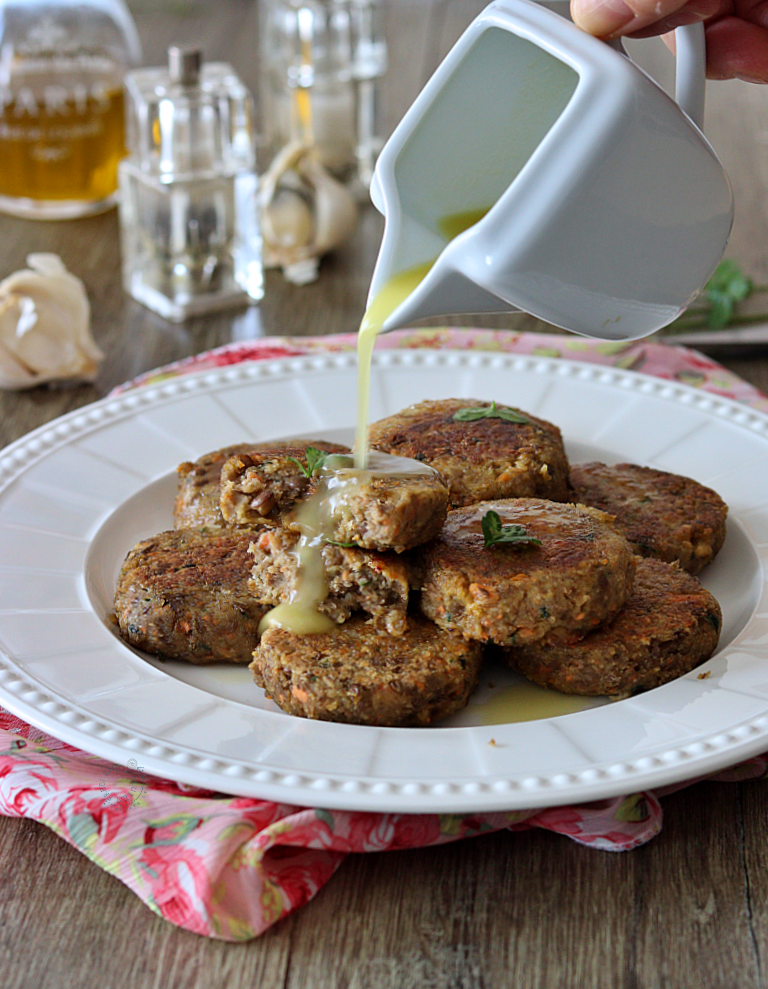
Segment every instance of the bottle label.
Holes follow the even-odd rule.
[[[109,65],[110,74],[90,72],[82,59],[33,59],[11,78],[10,83],[0,88],[0,160],[4,161],[0,175],[0,195],[41,200],[96,201],[110,196],[117,188],[117,165],[125,153],[123,92],[114,65]]]

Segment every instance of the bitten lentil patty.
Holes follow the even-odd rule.
[[[334,541],[355,544],[363,549],[381,551],[391,550],[400,553],[429,541],[438,534],[446,517],[449,499],[448,484],[437,471],[427,465],[412,461],[406,461],[374,451],[369,456],[369,470],[350,472],[357,483],[344,482],[344,473],[325,482],[334,485],[340,481],[345,485],[343,498],[334,498],[334,487],[327,488],[327,494],[334,503],[330,512]],[[313,491],[318,491],[325,480],[321,477],[313,480]]]
[[[377,625],[395,637],[405,632],[409,590],[409,572],[407,562],[393,553],[373,553],[350,547],[329,545],[322,547],[322,559],[328,582],[328,597],[318,603],[318,610],[339,623],[345,622],[355,611],[366,611]],[[299,535],[287,529],[264,530],[252,543],[249,550],[253,558],[252,579],[249,586],[255,599],[272,606],[292,601],[299,578],[299,561],[296,551]]]
[[[638,555],[677,563],[690,574],[697,574],[714,559],[724,542],[726,531],[727,504],[714,491],[689,478],[638,465],[625,463],[610,466],[597,462],[572,465],[570,475],[576,501],[610,512]]]
[[[584,634],[619,611],[631,593],[636,560],[624,536],[615,529],[611,517],[596,509],[535,499],[512,499],[485,502],[451,511],[439,537],[418,551],[421,580],[420,607],[424,614],[445,629],[462,632],[466,637],[505,645],[573,638]],[[486,549],[480,520],[491,510],[498,514],[503,526],[520,525],[542,542],[540,546],[499,544]]]
[[[334,463],[329,470],[322,465],[308,478],[306,452],[287,447],[237,455],[226,461],[221,469],[221,511],[228,525],[249,525],[280,521],[289,527],[293,526],[291,509],[298,510],[311,499],[318,499],[319,518],[327,516],[328,538],[335,542],[353,543],[363,549],[402,552],[429,540],[440,530],[447,510],[449,492],[447,484],[435,469],[415,461],[407,461],[376,452],[370,456],[368,469],[356,470],[351,463]]]
[[[572,694],[595,695],[626,695],[661,685],[688,672],[710,657],[717,647],[722,621],[721,609],[713,596],[701,586],[696,578],[663,561],[642,559],[638,563],[632,595],[618,616],[575,643],[548,645],[533,644],[504,650],[504,656],[511,666],[538,684]]]
[[[257,684],[287,713],[307,718],[364,725],[389,726],[426,726],[463,708],[478,680],[482,648],[417,616],[409,618],[407,634],[395,638],[380,632],[358,617],[351,620],[332,633],[296,635],[282,628],[265,630],[250,666]]]
[[[371,425],[369,443],[372,448],[388,453],[419,460],[436,468],[449,484],[451,507],[459,507],[494,498],[539,497],[562,502],[570,500],[569,469],[560,431],[556,426],[510,406],[497,405],[498,409],[518,413],[527,421],[518,423],[495,417],[464,421],[453,419],[456,413],[469,408],[489,408],[492,403],[473,399],[448,399],[436,401],[424,401]]]
[[[344,453],[349,452],[347,447],[320,440],[299,440],[291,440],[290,444],[270,442],[261,444],[249,442],[239,443],[205,454],[193,462],[184,462],[176,469],[179,476],[179,486],[174,505],[174,525],[176,529],[210,526],[221,527],[227,525],[221,510],[221,472],[225,462],[236,455],[275,450],[284,450],[289,446],[297,451],[299,457],[304,455],[307,446],[313,446],[324,451]]]
[[[150,653],[200,664],[217,662],[248,663],[258,639],[258,624],[268,608],[256,602],[248,587],[252,561],[247,549],[254,532],[216,529],[183,529],[163,533],[141,542],[129,552],[120,573],[114,603],[115,613],[122,637],[130,644]]]
[[[349,453],[349,448],[320,441],[318,446],[310,442],[305,446],[298,444],[274,445],[265,449],[238,453],[225,461],[220,470],[220,508],[226,523],[232,525],[259,525],[280,520],[310,491],[311,479],[308,473],[307,445],[324,452],[343,454]]]
[[[179,485],[174,504],[174,528],[179,529],[207,526],[222,527],[226,524],[220,511],[220,474],[222,466],[231,456],[254,449],[255,444],[246,442],[232,445],[204,454],[193,462],[184,462],[177,467]]]

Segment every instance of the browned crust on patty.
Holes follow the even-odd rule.
[[[179,486],[174,505],[174,525],[176,529],[206,526],[222,527],[227,524],[221,512],[220,500],[221,494],[220,481],[221,469],[226,461],[235,455],[285,448],[289,444],[272,441],[265,443],[242,442],[205,454],[193,462],[184,462],[176,469],[179,476]],[[308,445],[331,452],[348,452],[348,448],[320,440],[298,440],[290,440],[290,446],[297,448],[303,453]]]
[[[575,500],[601,509],[615,516],[617,525],[624,533],[638,556],[657,558],[670,563],[676,562],[690,574],[697,574],[714,559],[724,542],[726,531],[727,504],[713,490],[689,478],[650,468],[626,463],[610,466],[596,462],[571,466],[571,479]]]
[[[248,663],[258,639],[258,624],[268,609],[255,601],[248,586],[252,561],[247,549],[254,533],[217,529],[198,530],[183,529],[163,533],[141,542],[128,553],[119,576],[114,605],[121,636],[132,645],[150,653],[200,664],[217,662]]]
[[[631,592],[636,560],[626,540],[614,527],[610,517],[595,509],[534,499],[511,499],[485,502],[450,512],[440,537],[421,550],[418,566],[422,577],[421,611],[443,628],[458,631],[470,638],[506,645],[542,640],[551,641],[582,635],[619,611]],[[543,545],[485,547],[480,520],[489,511],[497,512],[503,525],[520,524]]]
[[[387,726],[428,725],[463,708],[478,680],[483,647],[440,629],[418,615],[409,619],[408,630],[402,637],[387,636],[359,618],[354,618],[334,632],[299,636],[279,627],[266,630],[254,654],[251,669],[257,682],[285,712],[307,718],[364,725]]]
[[[571,694],[620,696],[659,686],[688,672],[710,657],[717,647],[722,620],[721,610],[716,600],[694,577],[663,561],[644,559],[639,561],[632,595],[617,617],[575,643],[543,646],[538,644],[504,650],[505,657],[511,666],[538,684]]]
[[[220,494],[219,481],[221,468],[224,462],[233,455],[253,449],[256,444],[246,442],[232,445],[204,454],[193,462],[184,462],[177,467],[179,485],[174,504],[174,525],[176,529],[206,526],[223,527],[225,523],[219,505]]]
[[[355,611],[368,612],[377,627],[385,629],[392,636],[402,635],[405,631],[409,589],[407,562],[393,553],[376,553],[353,548],[327,545],[322,548],[323,563],[327,574],[329,594],[318,606],[319,610],[338,623],[346,622]],[[252,569],[251,592],[260,602],[274,606],[291,601],[297,586],[300,565],[295,551],[299,536],[296,532],[280,528],[263,532],[251,543]]]
[[[498,418],[485,418],[468,422],[454,420],[454,414],[464,408],[487,407],[492,403],[473,399],[447,399],[419,403],[371,425],[369,443],[372,448],[396,455],[419,460],[436,468],[449,484],[451,506],[458,507],[494,498],[540,497],[556,501],[568,501],[571,496],[568,477],[568,464],[559,427],[514,408],[528,420],[525,424],[514,423]],[[497,403],[499,409],[513,409]]]

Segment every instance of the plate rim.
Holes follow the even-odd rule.
[[[190,746],[179,746],[93,716],[74,702],[45,690],[14,661],[0,641],[0,702],[15,715],[59,739],[119,764],[140,755],[143,771],[207,789],[263,799],[352,810],[409,813],[464,813],[514,810],[577,803],[610,797],[711,773],[768,749],[768,700],[763,714],[736,724],[717,740],[672,747],[662,756],[644,757],[601,769],[516,780],[507,779],[429,784],[414,780],[363,782],[337,774],[266,769],[244,769],[238,761],[208,754],[190,757]],[[42,425],[0,451],[0,496],[26,469],[69,442],[107,424],[169,402],[232,385],[306,372],[357,368],[355,351],[263,360],[195,372],[108,396]],[[666,379],[613,367],[557,358],[494,352],[423,348],[380,351],[373,355],[377,368],[426,365],[508,369],[568,377],[650,394],[682,403],[756,433],[768,442],[768,414],[728,398]],[[481,730],[468,727],[433,728],[428,733],[467,733]],[[374,732],[402,732],[410,729],[370,728]],[[284,715],[261,710],[260,714],[282,719]],[[334,726],[355,731],[362,726]]]

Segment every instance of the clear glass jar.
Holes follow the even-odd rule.
[[[101,211],[115,205],[118,163],[125,153],[124,128],[123,78],[127,69],[141,61],[141,48],[134,23],[123,0],[0,0],[0,210],[29,218],[69,218]]]
[[[253,104],[250,94],[229,65],[222,63],[203,64],[199,49],[170,48],[168,67],[136,70],[126,78],[129,156],[120,163],[120,214],[123,281],[127,293],[168,320],[180,321],[196,314],[259,300],[263,294],[263,283],[254,144]]]
[[[268,150],[272,154],[294,139],[316,144],[322,164],[337,177],[345,180],[356,176],[367,187],[382,140],[380,136],[377,81],[387,70],[387,52],[382,23],[383,0],[267,0],[262,4],[261,43],[263,127]]]

